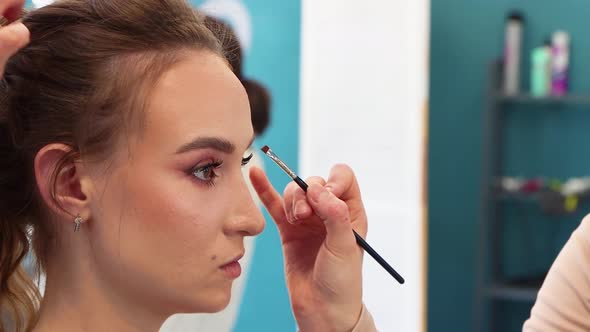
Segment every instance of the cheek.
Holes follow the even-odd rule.
[[[152,288],[155,283],[161,285],[161,292],[166,295],[173,289],[192,289],[197,285],[207,285],[212,277],[216,275],[220,261],[226,257],[227,241],[223,232],[223,222],[227,217],[223,203],[228,200],[220,193],[216,193],[214,188],[207,189],[184,179],[176,179],[172,176],[162,176],[144,181],[139,171],[132,175],[112,177],[110,185],[105,188],[102,202],[97,208],[99,216],[94,224],[93,246],[102,253],[100,258],[102,271],[122,282],[129,275],[142,275],[142,282],[135,286],[141,289]]]
[[[224,245],[223,223],[227,218],[226,197],[218,187],[204,187],[188,179],[185,175],[172,172],[160,171],[161,176],[145,181],[131,179],[127,186],[132,200],[128,202],[133,208],[127,215],[125,222],[130,224],[126,232],[131,231],[139,236],[130,235],[135,239],[137,247],[155,247],[158,251],[157,255],[180,266],[185,262],[190,264],[210,262],[214,256],[224,255],[216,251],[223,249]]]

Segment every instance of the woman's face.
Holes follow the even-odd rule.
[[[229,302],[232,281],[239,275],[239,266],[233,263],[244,254],[243,237],[259,234],[264,228],[263,216],[253,202],[241,172],[244,155],[253,138],[248,99],[243,86],[220,57],[204,51],[193,53],[164,74],[153,90],[145,118],[146,122],[141,134],[127,144],[122,143],[114,155],[115,160],[106,177],[96,176],[96,198],[91,205],[92,217],[88,225],[90,229],[100,277],[121,296],[139,301],[143,305],[152,305],[158,310],[170,310],[166,314],[178,312],[212,312],[222,310]]]

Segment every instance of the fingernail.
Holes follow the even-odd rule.
[[[295,206],[294,210],[294,214],[295,218],[299,218],[303,216],[307,211],[307,208],[306,204],[302,201],[298,201]]]
[[[322,200],[328,197],[331,194],[322,186],[318,185],[314,185],[310,188],[312,189],[310,193],[311,199],[316,203],[318,203]]]

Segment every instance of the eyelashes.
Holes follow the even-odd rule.
[[[217,170],[223,165],[223,161],[214,161],[205,165],[196,167],[189,173],[194,177],[196,181],[200,182],[200,183],[208,186],[212,186],[215,184],[215,180],[219,177]]]
[[[251,153],[248,157],[242,158],[241,166],[245,166],[250,162],[253,157],[253,153]]]
[[[219,175],[218,173],[223,164],[223,160],[215,160],[211,162],[201,166],[197,166],[190,170],[190,174],[194,177],[196,181],[207,186],[214,186]],[[242,158],[241,163],[242,167],[247,165],[253,158],[252,152],[248,157]]]

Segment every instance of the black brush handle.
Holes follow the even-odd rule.
[[[304,190],[304,192],[307,192],[308,186],[306,182],[302,180],[298,175],[297,177],[293,179],[300,187],[300,188]]]
[[[361,247],[374,259],[392,276],[401,284],[404,284],[405,281],[403,277],[383,258],[355,231],[353,230],[356,240],[357,244]],[[298,176],[292,179],[306,192],[307,192],[308,187],[307,183]]]
[[[357,232],[353,230],[353,232],[356,238],[357,243],[372,257],[392,276],[401,284],[404,284],[405,281],[403,277],[383,258],[360,236]]]

